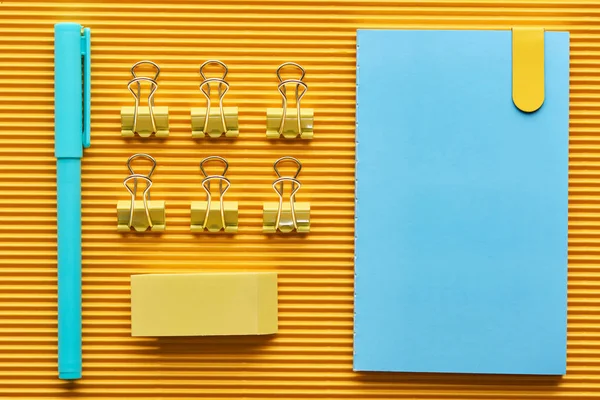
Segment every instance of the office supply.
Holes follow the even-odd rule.
[[[82,261],[81,216],[81,160],[84,148],[90,147],[91,46],[90,29],[75,23],[57,23],[55,27],[54,36],[55,88],[55,150],[57,182],[57,241],[58,297],[58,367],[60,379],[80,379],[82,374],[81,324],[81,265]]]
[[[230,87],[229,83],[225,81],[228,72],[228,68],[223,62],[216,60],[208,60],[200,66],[200,74],[203,80],[199,88],[206,98],[207,103],[206,107],[191,108],[192,137],[198,138],[207,136],[213,138],[218,138],[224,134],[227,137],[236,137],[239,135],[238,120],[238,107],[223,107],[223,99]],[[218,78],[206,78],[205,73],[205,68],[212,64],[222,67],[222,77]],[[212,107],[211,96],[211,84],[217,84],[218,90],[218,108]]]
[[[194,336],[217,335],[263,335],[277,333],[278,323],[277,274],[270,272],[220,272],[216,273],[131,275],[131,336]]]
[[[545,91],[544,90],[544,37],[545,33],[543,29],[531,28],[519,28],[512,31],[512,64],[513,72],[512,76],[513,102],[522,112],[533,112],[538,110],[543,104]]]
[[[300,182],[297,178],[302,168],[300,161],[293,157],[286,156],[279,159],[274,163],[274,170],[278,178],[272,184],[273,188],[279,197],[279,202],[265,202],[263,205],[263,233],[274,233],[278,232],[287,233],[294,231],[301,233],[309,232],[310,228],[310,203],[306,202],[295,202],[295,196],[301,186]],[[295,163],[297,168],[293,176],[288,176],[282,177],[279,168],[281,163]],[[283,203],[285,182],[289,182],[291,185],[289,197],[289,202]]]
[[[121,232],[128,232],[133,230],[139,232],[151,231],[160,232],[164,231],[166,226],[165,207],[165,201],[151,200],[150,189],[153,183],[151,177],[157,165],[156,161],[151,155],[139,153],[131,156],[127,162],[127,166],[131,174],[123,180],[123,184],[130,194],[130,200],[119,200],[117,203],[117,229]],[[151,163],[151,167],[147,175],[135,173],[131,165],[134,160],[139,158],[146,159]],[[138,188],[138,180],[145,182],[146,186],[142,193],[142,200],[136,200]],[[133,182],[133,188],[130,186]]]
[[[122,107],[121,112],[121,133],[123,137],[134,137],[136,132],[141,137],[147,138],[154,133],[156,137],[166,137],[169,135],[168,112],[168,107],[164,106],[155,106],[154,97],[158,87],[157,79],[160,73],[160,69],[158,65],[151,61],[144,60],[136,63],[132,66],[131,73],[133,77],[128,83],[127,88],[132,94],[135,100],[135,106],[130,106]],[[136,69],[144,66],[149,66],[155,70],[154,77],[137,76]],[[146,106],[140,106],[142,91],[142,83],[149,83],[149,92]]]
[[[357,46],[357,132],[354,369],[362,371],[390,371],[559,375],[566,372],[567,219],[569,116],[569,35],[565,32],[522,32],[516,28],[512,31],[359,31]],[[542,56],[544,79],[541,85],[535,71],[541,72],[539,56]]]
[[[202,181],[202,186],[207,195],[207,201],[193,201],[191,204],[191,232],[202,232],[206,230],[210,232],[219,232],[223,230],[228,233],[233,233],[237,232],[238,226],[238,201],[224,201],[224,196],[231,184],[229,179],[225,177],[227,171],[229,166],[227,162],[224,158],[217,156],[211,156],[202,160],[200,164],[200,169],[205,178]],[[209,162],[216,162],[222,164],[223,168],[223,172],[215,175],[208,175],[205,170],[205,164]],[[219,185],[219,202],[213,201],[211,190],[211,181],[218,181]]]
[[[314,113],[313,109],[301,108],[301,100],[308,90],[308,86],[303,80],[305,76],[305,69],[298,64],[291,62],[286,62],[278,67],[276,73],[279,83],[277,87],[282,97],[282,108],[267,108],[267,138],[278,138],[282,137],[288,139],[300,137],[302,139],[313,139],[313,131]],[[292,68],[299,70],[300,76],[298,79],[283,79],[281,75],[284,68]],[[287,91],[287,87],[293,87],[295,108],[288,107]]]

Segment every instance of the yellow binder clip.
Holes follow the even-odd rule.
[[[295,202],[295,196],[301,186],[300,182],[297,178],[303,165],[296,159],[292,157],[283,157],[274,162],[274,169],[278,177],[273,183],[273,188],[279,196],[279,202],[265,202],[263,206],[263,233],[275,233],[279,231],[283,233],[288,233],[294,231],[301,233],[309,232],[310,228],[310,204],[306,202]],[[293,177],[282,177],[278,169],[278,165],[286,161],[290,161],[297,164],[297,170]],[[289,195],[289,203],[283,203],[284,189],[284,182],[291,182],[291,191]]]
[[[168,107],[164,106],[158,107],[154,106],[154,97],[155,93],[158,88],[157,79],[160,73],[160,69],[158,65],[150,61],[140,61],[132,66],[131,71],[133,78],[129,82],[127,87],[134,97],[136,105],[132,106],[121,107],[121,122],[122,128],[121,133],[123,137],[134,137],[136,132],[141,137],[147,138],[154,133],[156,137],[166,137],[169,135],[168,114]],[[135,70],[142,65],[151,65],[156,71],[154,78],[146,77],[137,77]],[[147,102],[148,106],[140,106],[141,92],[142,82],[146,82],[150,84],[150,90]],[[136,89],[132,88],[135,84]]]
[[[191,232],[202,232],[206,230],[210,232],[218,232],[223,231],[229,233],[235,233],[238,229],[238,201],[224,201],[224,196],[231,184],[229,180],[225,175],[228,169],[228,163],[224,158],[217,156],[211,156],[204,159],[200,164],[200,168],[203,175],[202,186],[207,195],[207,201],[193,201],[191,204]],[[204,168],[204,164],[211,161],[216,161],[223,164],[223,172],[218,175],[208,175]],[[213,201],[210,185],[211,181],[219,181],[219,202]]]
[[[227,66],[219,60],[208,60],[200,66],[200,74],[203,80],[199,87],[201,91],[206,97],[207,103],[207,107],[196,107],[191,109],[192,137],[197,138],[208,136],[212,138],[217,138],[225,134],[226,137],[236,137],[239,135],[238,118],[238,107],[223,107],[223,98],[228,91],[230,86],[225,80],[228,70]],[[211,64],[216,64],[222,67],[223,73],[221,78],[205,78],[204,69]],[[211,92],[210,88],[211,84],[218,84],[218,100],[219,104],[218,108],[211,106]]]
[[[299,137],[303,139],[313,139],[313,128],[314,114],[313,109],[301,109],[301,100],[308,90],[307,84],[303,81],[305,74],[305,70],[298,64],[292,62],[288,62],[280,65],[276,72],[279,82],[278,89],[282,97],[282,108],[267,108],[267,138],[278,138],[283,137],[287,139]],[[289,79],[283,80],[281,76],[281,70],[286,67],[294,67],[299,70],[301,74],[299,79]],[[294,84],[295,100],[296,108],[288,108],[287,93],[286,87]]]
[[[151,176],[156,167],[156,162],[154,158],[147,154],[133,154],[126,163],[131,174],[122,182],[131,195],[130,200],[118,200],[117,205],[118,232],[128,232],[132,230],[139,232],[143,232],[148,230],[157,231],[164,231],[166,223],[165,220],[165,201],[150,200],[150,189],[152,185]],[[137,158],[144,158],[148,160],[152,163],[152,167],[147,175],[139,174],[135,174],[131,166],[132,161]],[[147,183],[142,195],[142,200],[136,200],[138,180],[142,180]],[[133,180],[133,189],[129,184]]]

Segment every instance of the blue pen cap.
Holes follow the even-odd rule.
[[[89,145],[89,76],[85,80],[85,87],[86,113],[84,118],[84,73],[89,74],[89,29],[84,35],[82,40],[82,25],[75,23],[60,23],[55,25],[55,157],[60,158],[82,158],[84,144]],[[84,133],[84,119],[86,125],[86,129]],[[84,60],[86,68],[84,72]]]

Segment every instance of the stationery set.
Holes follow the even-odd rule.
[[[354,371],[559,375],[566,373],[567,252],[569,105],[569,33],[517,27],[511,30],[359,30],[357,34],[356,99],[356,153]],[[71,22],[55,26],[55,152],[57,168],[58,285],[58,362],[60,379],[81,379],[81,159],[90,142],[90,29]],[[223,273],[132,275],[132,336],[169,336],[275,334],[277,330],[277,274],[268,272]],[[158,158],[138,152],[127,161],[123,183],[129,195],[116,203],[116,230],[125,235],[168,232],[165,200],[150,198]],[[227,199],[225,192],[239,190],[227,175],[229,162],[221,156],[210,156],[200,161],[201,184],[207,196],[189,201],[191,233],[235,235],[239,228],[238,210],[245,205]],[[214,139],[240,136],[238,108],[227,101],[229,67],[219,60],[209,60],[201,65],[199,88],[207,101],[190,109],[190,137]],[[297,200],[302,162],[286,155],[274,161],[272,187],[276,195],[263,204],[262,233],[275,235],[304,234],[310,231],[310,203]],[[144,60],[133,65],[127,86],[135,101],[121,109],[122,137],[169,137],[168,107],[155,101],[161,69],[156,63]],[[300,106],[307,89],[304,68],[288,61],[275,70],[282,107],[266,109],[266,139],[302,140],[313,139],[314,110]],[[142,174],[133,164],[144,160],[150,163],[150,171]],[[293,165],[295,173],[283,174],[281,164]],[[142,97],[142,85],[150,88],[147,98]],[[142,75],[141,67],[152,69],[152,74]],[[294,70],[295,76],[284,77],[284,71]]]

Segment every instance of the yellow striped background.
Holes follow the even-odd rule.
[[[497,399],[600,398],[600,112],[600,0],[410,1],[293,0],[147,1],[32,2],[0,1],[0,397],[35,399],[192,399],[353,399]],[[352,373],[355,53],[356,28],[457,29],[508,29],[514,25],[571,31],[571,74],[568,373],[564,378],[449,375]],[[92,144],[83,161],[83,325],[84,379],[70,384],[57,380],[55,161],[53,155],[53,23],[72,20],[92,28],[93,69]],[[258,270],[279,272],[280,333],[273,337],[180,338],[130,338],[129,277],[133,273],[186,272],[203,270]],[[127,173],[126,158],[136,152],[147,152],[158,159],[152,198],[167,200],[167,231],[162,235],[121,235],[116,232],[116,200],[128,198],[121,182]],[[189,202],[203,199],[198,162],[211,154],[228,158],[232,183],[228,199],[240,201],[240,231],[236,236],[192,235],[189,231]],[[131,64],[142,59],[151,59],[162,67],[155,104],[170,106],[171,136],[165,141],[120,138],[120,107],[134,101],[126,87]],[[261,234],[261,202],[277,199],[270,185],[274,177],[272,162],[284,154],[298,157],[304,164],[298,201],[312,202],[312,232],[305,236],[268,237]],[[315,108],[315,139],[310,142],[265,140],[265,108],[280,105],[274,69],[284,61],[296,61],[306,67],[309,89],[303,105]],[[202,105],[197,67],[211,57],[229,64],[231,88],[224,105],[240,106],[240,139],[192,140],[189,108]],[[389,228],[380,220],[382,235]],[[392,208],[394,199],[382,199]]]

